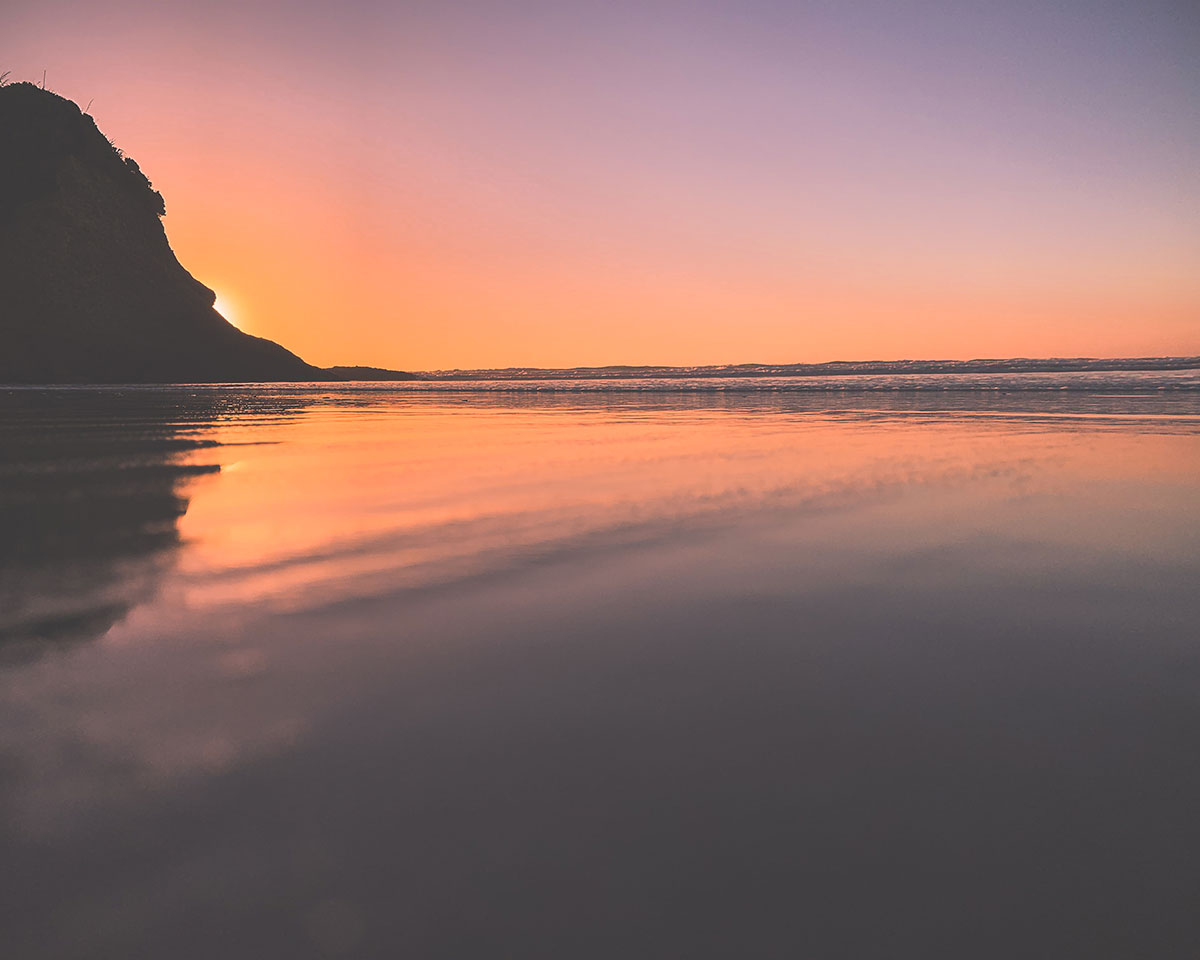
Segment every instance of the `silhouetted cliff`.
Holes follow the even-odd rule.
[[[0,87],[0,383],[224,382],[339,379],[336,375],[312,366],[274,342],[244,334],[213,310],[215,295],[182,267],[169,246],[160,218],[165,212],[163,199],[132,159],[124,156],[74,103],[27,82]]]

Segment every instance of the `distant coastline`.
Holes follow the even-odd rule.
[[[1200,369],[1200,356],[1185,357],[1081,358],[861,361],[835,361],[822,363],[713,365],[693,366],[616,365],[593,367],[557,368],[517,367],[485,369],[460,369],[417,372],[410,378],[429,381],[484,380],[572,380],[673,379],[779,377],[812,377],[921,374],[1051,373],[1165,371]],[[348,368],[331,368],[340,372]]]

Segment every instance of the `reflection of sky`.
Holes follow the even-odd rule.
[[[83,104],[166,192],[169,234],[185,265],[238,306],[243,326],[284,341],[315,362],[369,362],[414,368],[624,362],[778,362],[857,357],[1188,354],[1200,352],[1196,334],[1200,128],[1195,111],[1200,20],[1189,3],[955,3],[914,0],[898,3],[378,3],[172,4],[109,0],[84,5],[53,1],[8,12],[5,70],[39,79]]]
[[[691,396],[672,402],[651,396],[413,396],[406,392],[284,388],[245,398],[231,392],[107,394],[108,423],[92,413],[87,432],[134,451],[166,435],[222,444],[199,454],[203,462],[221,460],[221,474],[187,482],[177,536],[135,554],[81,558],[96,570],[59,591],[70,565],[40,593],[38,576],[10,580],[27,592],[11,610],[100,607],[110,594],[125,599],[116,624],[96,645],[51,651],[38,662],[13,665],[5,683],[6,749],[23,756],[36,727],[39,756],[9,796],[29,829],[52,831],[90,804],[248,763],[265,752],[292,749],[315,715],[339,708],[381,663],[391,663],[409,643],[437,643],[439,618],[463,597],[499,613],[510,604],[569,625],[600,597],[662,604],[663,613],[707,596],[812,599],[864,584],[908,585],[964,604],[962,577],[1051,583],[1094,592],[1130,562],[1145,572],[1185,565],[1196,556],[1195,477],[1200,475],[1193,393],[1167,399],[1092,395]],[[63,462],[86,508],[93,475],[77,473],[78,460]],[[66,394],[56,408],[62,424],[74,423]],[[44,751],[51,729],[59,747]]]
[[[2,398],[7,478],[54,464],[85,508],[112,480],[35,438],[80,432],[128,454],[116,470],[170,463],[166,489],[187,509],[166,537],[135,551],[154,571],[130,591],[112,629],[0,663],[0,920],[9,956],[330,956],[488,956],[499,943],[520,957],[812,955],[1013,957],[1033,938],[1069,956],[1096,956],[1121,943],[1168,957],[1191,939],[1196,730],[1197,500],[1200,462],[1194,392],[1165,398],[1043,394],[637,396],[429,395],[315,388],[13,392]],[[76,591],[35,598],[74,606],[141,571],[98,549]],[[114,543],[123,526],[161,519],[138,511],[96,521]],[[220,473],[190,478],[179,467],[220,462]]]

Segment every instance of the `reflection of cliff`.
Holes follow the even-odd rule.
[[[97,639],[153,591],[179,540],[176,522],[188,505],[180,483],[192,475],[220,470],[218,466],[186,455],[212,443],[187,434],[187,421],[200,411],[184,412],[114,394],[79,396],[18,391],[0,396],[0,572],[0,647],[6,655],[36,653],[45,643]]]
[[[188,508],[189,478],[218,472],[214,427],[245,422],[286,422],[301,414],[310,401],[302,396],[198,388],[133,388],[0,389],[0,660],[35,656],[51,644],[99,639],[137,605],[153,598],[181,543],[177,522]]]

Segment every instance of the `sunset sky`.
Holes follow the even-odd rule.
[[[100,128],[140,164],[166,198],[168,236],[183,265],[216,291],[242,329],[280,341],[312,363],[369,363],[411,369],[521,365],[767,362],[919,357],[1200,354],[1200,6],[1190,2],[1077,0],[741,2],[296,2],[101,0],[5,4],[0,71],[39,82],[90,109]]]

